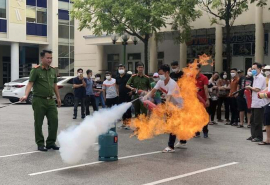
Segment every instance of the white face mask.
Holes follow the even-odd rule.
[[[269,76],[270,75],[270,71],[266,71],[263,73],[267,76]]]
[[[159,81],[159,78],[153,78],[155,82]]]
[[[179,68],[174,68],[176,69],[172,69],[172,72],[178,72]]]
[[[223,75],[223,78],[226,79],[227,79],[227,75]]]
[[[247,72],[248,76],[252,76],[252,72],[248,72],[248,74]]]
[[[159,75],[159,79],[163,81],[166,79],[165,75]]]
[[[124,74],[125,72],[125,70],[118,70],[119,74]]]
[[[106,79],[109,80],[111,79],[111,76],[106,76]]]
[[[236,73],[231,73],[231,77],[234,78],[236,75]]]
[[[98,81],[100,80],[100,77],[96,77],[95,80]]]

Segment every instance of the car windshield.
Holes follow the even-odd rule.
[[[22,83],[28,80],[28,78],[22,78],[12,81],[13,82]]]
[[[66,79],[62,77],[58,77],[57,79],[57,83],[58,82],[65,80]]]

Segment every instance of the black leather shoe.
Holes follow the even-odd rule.
[[[73,116],[73,119],[77,119],[77,117],[75,116]]]
[[[43,146],[38,146],[38,150],[43,152],[47,152],[47,149]]]
[[[56,145],[52,145],[50,146],[46,146],[47,149],[59,150],[61,148]]]
[[[86,118],[84,117],[86,116],[81,116],[82,119]]]

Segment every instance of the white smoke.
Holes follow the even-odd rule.
[[[133,104],[129,103],[125,103],[120,105],[112,107],[111,109],[101,109],[100,111],[96,112],[91,116],[87,116],[81,124],[76,126],[72,126],[66,130],[63,131],[59,134],[58,139],[60,146],[60,154],[63,161],[68,164],[75,164],[85,157],[89,149],[97,140],[99,136],[106,133],[109,129],[113,127],[115,122],[122,117],[122,116],[126,111]]]

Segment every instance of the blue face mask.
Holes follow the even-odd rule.
[[[256,76],[257,74],[257,70],[253,70],[251,71],[253,76]]]

